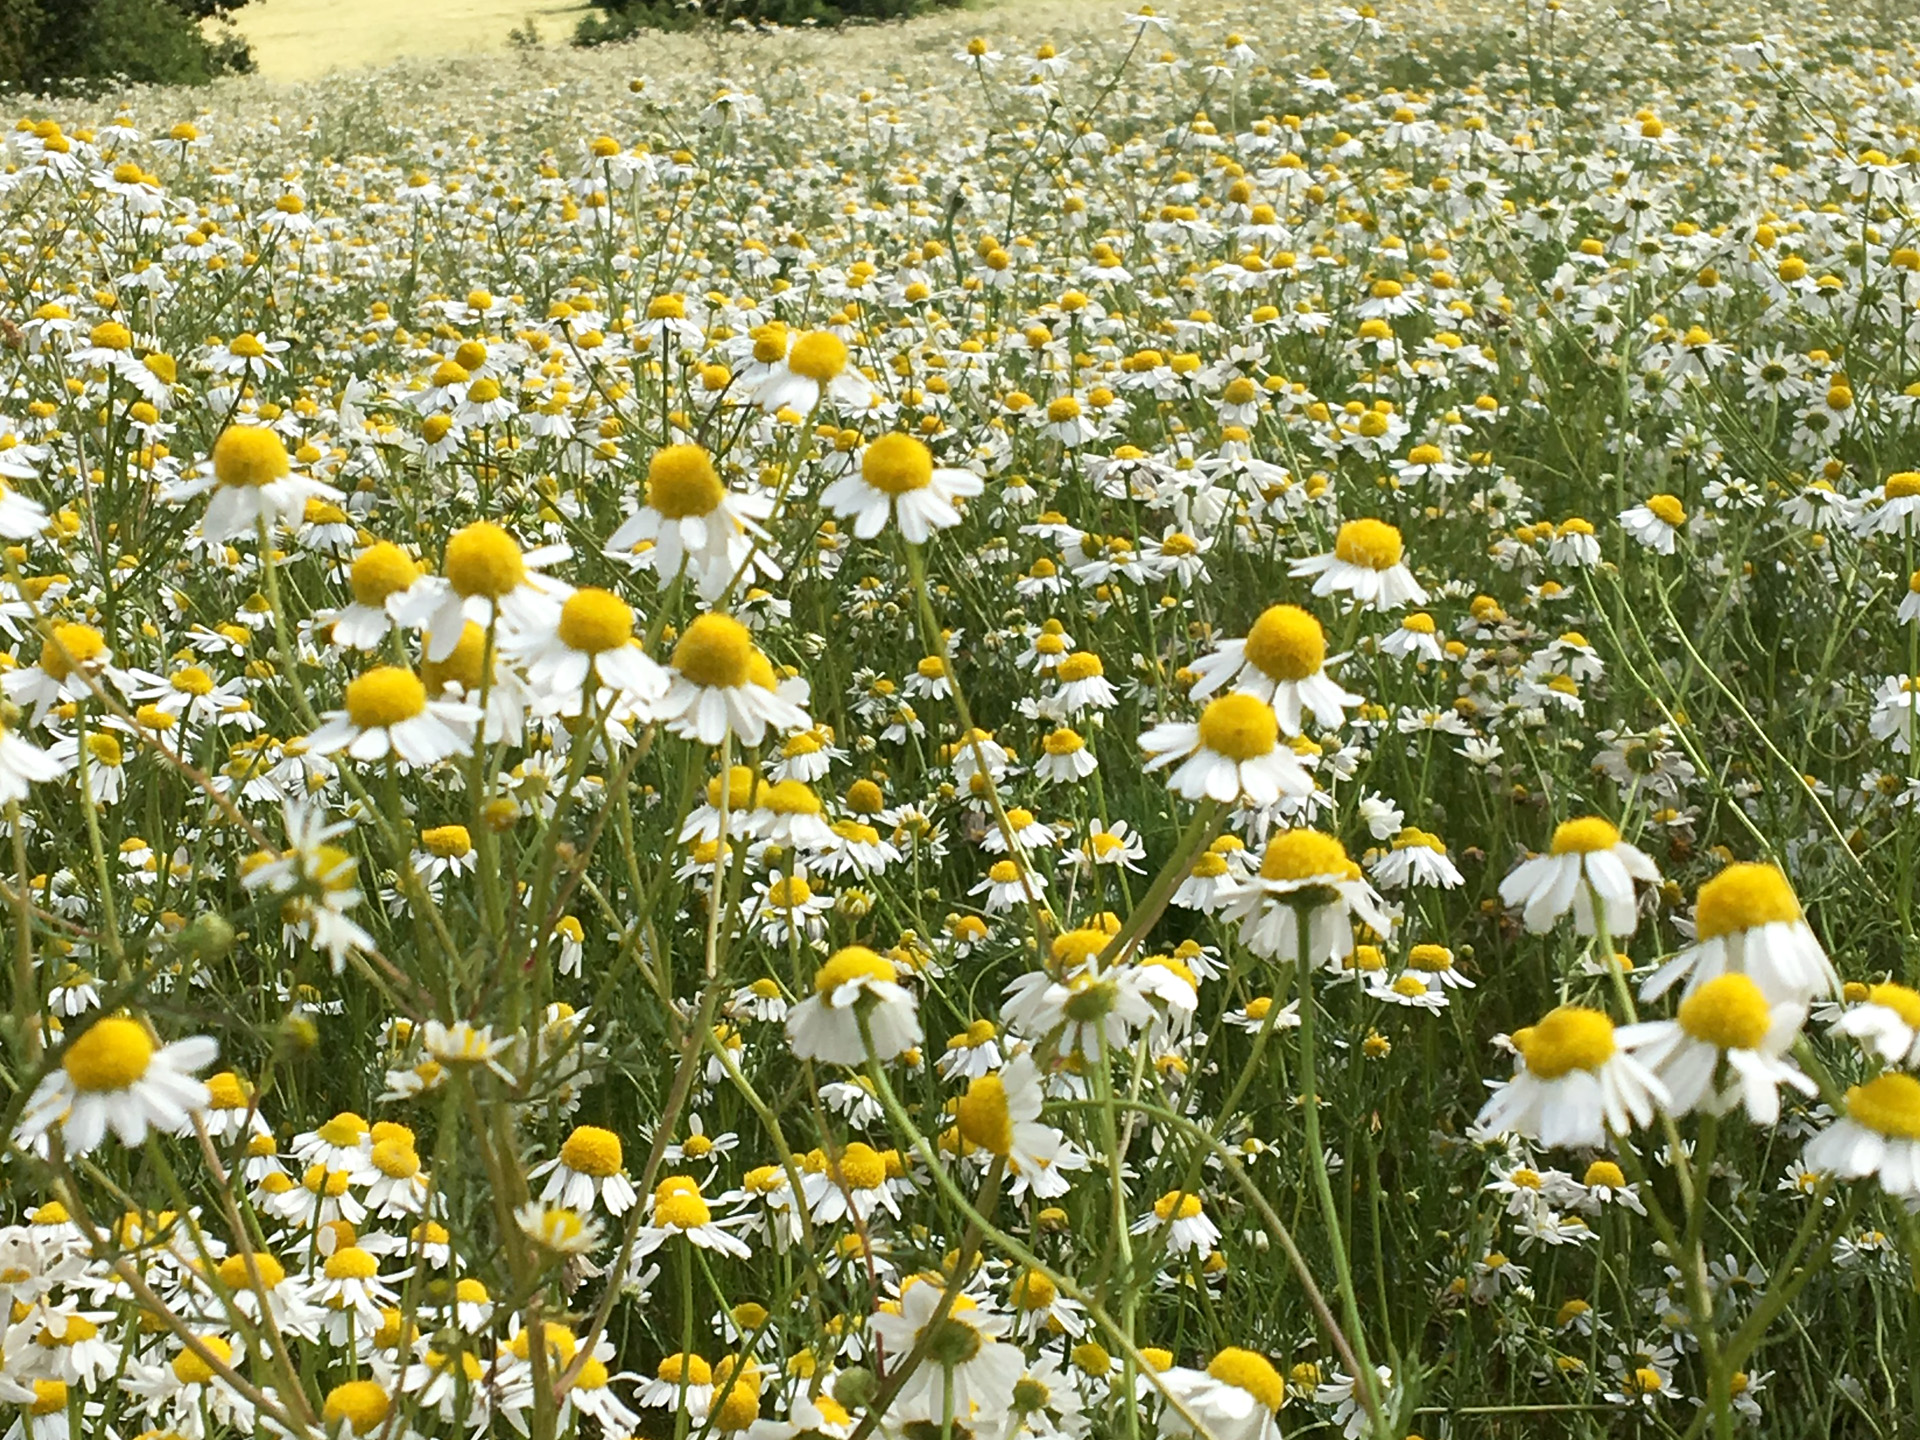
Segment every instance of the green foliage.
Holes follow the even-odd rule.
[[[0,83],[32,91],[86,90],[117,80],[150,83],[203,84],[219,74],[252,69],[249,47],[230,28],[220,27],[209,33],[202,22],[225,19],[248,0],[0,0]]]
[[[957,6],[960,0],[592,0],[598,13],[583,18],[576,30],[575,43],[591,45],[624,39],[642,29],[688,29],[699,25],[740,21],[786,25],[881,21],[903,19]]]

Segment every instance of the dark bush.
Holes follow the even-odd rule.
[[[92,88],[121,79],[145,83],[204,83],[219,74],[252,69],[251,56],[243,40],[222,22],[248,0],[0,0],[0,84],[31,90],[49,91]]]
[[[737,20],[788,25],[811,23],[827,25],[853,22],[901,19],[957,6],[961,0],[592,0],[598,12],[583,19],[576,32],[576,43],[591,45],[621,39],[643,28],[678,29]]]

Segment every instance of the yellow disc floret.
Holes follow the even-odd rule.
[[[1774,923],[1789,923],[1801,920],[1803,912],[1784,874],[1775,865],[1760,863],[1734,863],[1701,885],[1697,898],[1695,920],[1697,938],[1705,940]]]
[[[931,483],[933,467],[932,456],[926,445],[912,436],[901,432],[891,432],[877,438],[868,445],[861,461],[862,478],[870,487],[889,495],[899,495],[926,488]]]
[[[290,457],[276,432],[261,426],[234,426],[224,430],[215,443],[212,456],[215,475],[221,485],[233,488],[260,488],[286,477],[290,469]]]
[[[562,1164],[576,1173],[597,1178],[611,1177],[621,1170],[623,1163],[623,1147],[619,1136],[609,1130],[592,1126],[579,1126],[571,1133],[561,1147],[560,1157]]]
[[[1547,1080],[1558,1079],[1576,1070],[1597,1071],[1615,1052],[1614,1023],[1601,1011],[1578,1006],[1561,1006],[1550,1012],[1535,1025],[1515,1032],[1511,1038],[1531,1074]]]
[[[426,705],[426,691],[423,683],[412,671],[403,667],[381,666],[368,671],[351,681],[346,689],[345,706],[350,723],[363,729],[376,729],[396,725],[422,714]]]
[[[1236,762],[1251,760],[1267,755],[1275,749],[1279,734],[1278,721],[1270,705],[1251,695],[1235,693],[1212,700],[1202,713],[1199,723],[1200,742],[1206,749]]]
[[[151,1038],[141,1023],[125,1017],[107,1017],[98,1021],[68,1046],[60,1062],[71,1084],[82,1093],[100,1093],[124,1090],[146,1075],[155,1049]]]
[[[1268,1411],[1279,1411],[1286,1398],[1284,1381],[1275,1368],[1266,1358],[1255,1352],[1237,1347],[1229,1347],[1219,1352],[1208,1365],[1207,1372],[1211,1378],[1251,1394]]]
[[[1850,1087],[1846,1097],[1847,1113],[1852,1120],[1882,1136],[1901,1139],[1920,1139],[1920,1080],[1904,1073],[1888,1072],[1862,1084]]]
[[[493,522],[479,521],[465,527],[449,538],[445,558],[445,576],[457,593],[464,597],[498,599],[511,593],[523,582],[525,571],[521,550],[510,534]]]
[[[725,488],[707,451],[698,445],[678,444],[666,447],[655,453],[649,466],[646,487],[646,500],[649,507],[668,519],[708,515],[718,507],[725,495]]]
[[[1313,615],[1295,605],[1271,606],[1256,620],[1245,641],[1244,654],[1247,660],[1270,678],[1279,681],[1301,681],[1319,672],[1327,655],[1324,629]]]
[[[1558,855],[1577,853],[1582,854],[1609,850],[1620,843],[1620,833],[1616,827],[1602,818],[1589,816],[1567,820],[1559,824],[1554,831],[1550,847],[1551,854]]]
[[[594,587],[582,587],[563,603],[558,626],[559,639],[570,649],[591,655],[623,647],[631,641],[634,612],[626,602],[612,592]]]
[[[700,615],[690,623],[677,644],[672,659],[673,667],[695,685],[722,689],[735,688],[749,683],[756,648],[746,627],[730,616],[717,612]]]
[[[1701,985],[1679,1005],[1678,1022],[1690,1036],[1723,1049],[1754,1050],[1766,1036],[1771,1024],[1770,1006],[1758,985],[1742,973],[1725,973]]]
[[[1359,519],[1344,523],[1336,534],[1335,557],[1346,564],[1374,570],[1386,570],[1400,563],[1403,552],[1402,533],[1394,526],[1376,519]]]

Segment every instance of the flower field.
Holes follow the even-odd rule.
[[[0,175],[0,971],[1,1397],[22,1440],[495,1436],[795,1440],[1911,1435],[1920,1393],[1920,80],[1920,23],[1889,7],[1493,0],[1350,7],[1086,0],[842,32],[717,33],[332,79],[22,104]]]

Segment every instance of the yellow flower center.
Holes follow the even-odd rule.
[[[426,828],[421,833],[421,843],[429,854],[442,858],[458,858],[466,855],[473,849],[470,834],[466,826],[455,824]]]
[[[1070,683],[1104,676],[1104,666],[1098,655],[1083,650],[1070,656],[1060,664],[1056,673],[1061,681]]]
[[[1883,1136],[1905,1139],[1920,1139],[1920,1081],[1905,1073],[1888,1072],[1860,1085],[1850,1087],[1846,1099],[1848,1115],[1858,1123]]]
[[[234,488],[259,488],[286,477],[290,469],[290,460],[284,445],[276,433],[262,426],[233,426],[223,431],[216,441],[212,456],[216,478],[221,485]]]
[[[1408,957],[1409,968],[1429,973],[1439,973],[1451,970],[1453,963],[1453,953],[1445,947],[1435,944],[1422,944],[1412,947]]]
[[[631,641],[634,612],[628,604],[612,592],[593,587],[587,587],[574,592],[563,605],[558,625],[559,639],[571,649],[589,654],[597,654],[626,646]]]
[[[460,596],[497,599],[510,593],[523,582],[525,569],[519,546],[505,530],[492,522],[479,521],[465,527],[449,538],[445,558],[445,575]]]
[[[847,1145],[840,1154],[837,1168],[839,1176],[849,1188],[856,1190],[873,1190],[884,1184],[887,1177],[886,1159],[869,1145],[856,1141]]]
[[[323,1418],[331,1428],[344,1421],[356,1435],[367,1435],[384,1423],[390,1410],[391,1400],[386,1390],[376,1381],[368,1379],[344,1382],[329,1391],[323,1406]]]
[[[1200,741],[1205,748],[1236,762],[1259,758],[1272,752],[1277,744],[1279,732],[1278,721],[1271,707],[1254,696],[1236,693],[1211,700],[1202,713],[1199,724]]]
[[[390,595],[405,591],[413,584],[419,573],[414,561],[397,545],[383,541],[371,546],[357,557],[350,572],[350,586],[356,602],[371,607],[380,607]]]
[[[1162,1221],[1191,1219],[1200,1215],[1203,1207],[1200,1197],[1189,1192],[1170,1191],[1154,1202],[1155,1215]]]
[[[891,432],[875,439],[866,449],[861,462],[862,477],[869,486],[888,495],[899,495],[925,488],[932,482],[932,454],[920,440],[901,432]]]
[[[67,1047],[60,1064],[74,1087],[84,1093],[102,1093],[125,1090],[146,1075],[155,1049],[150,1036],[142,1024],[125,1017],[107,1017],[97,1022]]]
[[[237,1254],[223,1258],[216,1270],[222,1283],[232,1290],[252,1289],[252,1282],[248,1267],[248,1256]],[[285,1269],[275,1257],[263,1252],[256,1252],[251,1256],[253,1267],[258,1273],[262,1284],[269,1289],[276,1287],[285,1279]]]
[[[687,1177],[670,1177],[659,1186],[655,1193],[653,1216],[656,1226],[687,1230],[703,1227],[711,1222],[711,1210],[704,1200],[696,1183]]]
[[[813,981],[816,994],[828,994],[848,983],[862,978],[890,982],[896,980],[897,970],[892,961],[865,947],[850,946],[837,951],[816,973]]]
[[[1697,898],[1695,920],[1697,938],[1704,940],[1773,923],[1795,922],[1804,914],[1784,874],[1775,865],[1759,863],[1734,863],[1701,885]]]
[[[1763,1040],[1770,1026],[1770,1010],[1765,996],[1751,979],[1739,973],[1726,973],[1703,984],[1679,1004],[1678,1021],[1689,1035],[1722,1049],[1752,1050]]]
[[[196,697],[203,697],[211,693],[214,687],[214,681],[207,671],[199,667],[187,667],[170,677],[170,687],[177,692]]]
[[[676,646],[672,661],[674,667],[693,684],[708,688],[730,689],[748,684],[756,648],[746,627],[727,615],[712,611],[698,617],[689,625]]]
[[[623,1164],[623,1147],[619,1136],[606,1129],[590,1126],[580,1126],[573,1131],[562,1145],[560,1156],[562,1164],[576,1173],[597,1178],[607,1178],[619,1173]]]
[[[1884,486],[1884,498],[1888,500],[1920,496],[1920,471],[1913,472],[1898,472],[1888,476]]]
[[[1005,1156],[1010,1152],[1012,1141],[1012,1122],[1003,1082],[997,1074],[991,1073],[973,1078],[966,1093],[958,1102],[958,1122],[962,1136],[972,1144],[994,1155]]]
[[[1353,865],[1340,841],[1335,837],[1313,829],[1300,828],[1280,832],[1271,838],[1263,855],[1260,872],[1263,879],[1278,881],[1299,881],[1311,879],[1345,879],[1353,872]]]
[[[1269,1411],[1279,1411],[1285,1399],[1285,1383],[1273,1365],[1264,1357],[1253,1351],[1230,1346],[1219,1352],[1208,1365],[1207,1372],[1211,1378],[1240,1389],[1252,1395]]]
[[[1535,1025],[1521,1029],[1511,1037],[1531,1073],[1547,1080],[1557,1079],[1575,1070],[1598,1070],[1615,1052],[1614,1026],[1610,1018],[1600,1011],[1580,1006],[1561,1006],[1550,1012]]]
[[[68,1407],[68,1388],[65,1382],[55,1379],[37,1379],[32,1382],[34,1397],[29,1407],[32,1415],[43,1416],[61,1413]]]
[[[808,332],[795,342],[787,358],[788,367],[793,373],[823,384],[832,380],[845,369],[848,361],[847,346],[837,337],[828,331]]]
[[[397,1139],[387,1139],[373,1145],[371,1155],[372,1164],[385,1176],[394,1179],[409,1179],[419,1174],[422,1167],[416,1151],[410,1142]]]
[[[316,1129],[316,1135],[325,1144],[336,1147],[353,1147],[368,1134],[368,1123],[359,1115],[353,1112],[340,1112]]]
[[[1646,500],[1646,509],[1667,525],[1677,528],[1684,524],[1687,517],[1684,505],[1677,497],[1667,493],[1659,493]]]
[[[345,697],[345,707],[350,723],[363,729],[385,728],[416,717],[424,712],[427,698],[424,684],[411,670],[393,666],[382,666],[369,670],[349,683]]]
[[[105,639],[101,632],[88,625],[73,623],[60,623],[52,626],[52,639],[43,646],[39,661],[40,668],[57,681],[67,680],[76,666],[84,666],[100,658],[106,651]]]
[[[1323,627],[1313,615],[1294,605],[1275,605],[1264,611],[1254,624],[1246,638],[1244,652],[1246,659],[1271,679],[1281,681],[1301,681],[1319,672],[1327,654]]]
[[[1618,829],[1609,822],[1599,817],[1580,817],[1560,823],[1555,829],[1550,846],[1551,854],[1589,853],[1609,850],[1619,843],[1621,838]]]
[[[1396,527],[1376,519],[1352,520],[1343,524],[1336,535],[1335,556],[1347,564],[1375,570],[1386,570],[1400,563],[1403,551],[1402,535]]]
[[[373,1255],[356,1245],[348,1245],[338,1249],[325,1261],[324,1272],[326,1278],[333,1280],[351,1280],[362,1281],[374,1278],[378,1273],[378,1261]]]
[[[707,515],[718,507],[725,495],[725,487],[705,449],[692,443],[667,446],[656,453],[650,463],[646,485],[646,504],[668,520]]]
[[[184,1385],[206,1385],[213,1379],[215,1373],[211,1365],[200,1355],[191,1350],[183,1350],[170,1364],[177,1379]],[[231,1344],[215,1334],[197,1337],[202,1347],[217,1357],[224,1364],[230,1364],[232,1357]]]

